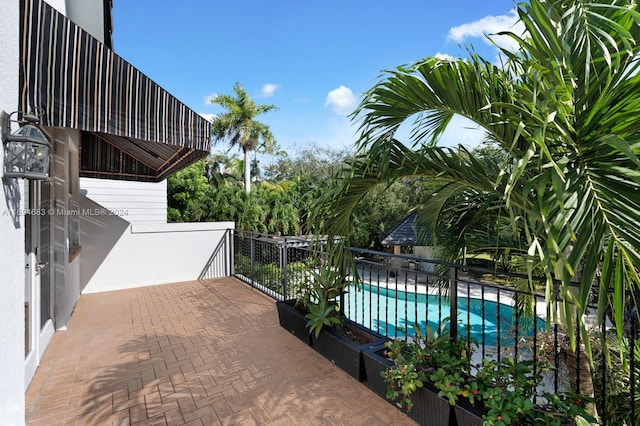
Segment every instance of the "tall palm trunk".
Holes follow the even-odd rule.
[[[246,194],[250,193],[251,189],[251,178],[250,174],[251,174],[250,151],[247,146],[243,147],[244,161],[244,183]]]
[[[591,366],[589,362],[584,343],[580,343],[577,347],[575,352],[568,347],[566,353],[566,358],[568,374],[571,389],[582,395],[584,395],[592,399],[595,397]],[[584,407],[588,413],[598,419],[597,412],[595,403],[590,403]]]
[[[593,381],[592,368],[584,343],[581,342],[576,344],[575,352],[569,344],[566,350],[566,360],[569,383],[572,390],[580,394],[595,400],[594,383]],[[585,406],[586,411],[594,417],[598,418],[597,408],[595,403],[590,403]],[[583,264],[579,264],[576,273],[576,279],[581,280],[582,276]],[[564,314],[575,318],[576,314],[576,307],[574,306]],[[570,288],[569,292],[576,300],[578,296],[578,288]],[[560,262],[556,276],[560,276],[559,272],[562,268],[564,262]],[[562,322],[566,324],[567,318],[561,313],[560,317]],[[572,248],[570,246],[567,250],[567,257]],[[576,333],[580,333],[580,329],[576,329]]]

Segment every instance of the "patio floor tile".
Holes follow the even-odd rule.
[[[274,301],[231,277],[154,286],[128,290],[82,295],[67,330],[56,333],[26,394],[26,420],[29,425],[103,424],[108,425],[349,425],[355,424],[400,425],[414,424],[410,419],[284,330],[279,326]]]

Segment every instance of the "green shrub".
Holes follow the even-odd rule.
[[[235,259],[235,273],[249,277],[251,276],[251,261],[249,257],[241,254],[236,254]]]
[[[277,292],[281,293],[282,291],[283,276],[281,268],[275,263],[264,264],[256,263],[255,266],[255,276],[254,281],[263,286]]]

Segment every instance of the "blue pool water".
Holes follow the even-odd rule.
[[[412,325],[417,324],[424,333],[427,323],[434,331],[442,321],[450,316],[449,299],[443,296],[409,293],[366,284],[359,290],[353,289],[345,295],[346,313],[347,317],[373,330],[390,337],[402,337],[415,334]],[[458,335],[464,337],[470,332],[471,338],[479,344],[496,347],[500,338],[499,345],[502,347],[515,345],[516,329],[516,315],[513,307],[492,301],[463,297],[458,297]],[[533,319],[520,316],[517,321],[518,337],[533,336]],[[537,330],[544,330],[545,321],[537,317]]]

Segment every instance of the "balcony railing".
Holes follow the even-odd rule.
[[[503,357],[513,357],[517,360],[533,360],[535,374],[542,374],[544,391],[572,390],[582,394],[593,392],[601,424],[634,424],[640,419],[636,413],[636,388],[640,382],[640,375],[637,371],[638,353],[637,313],[630,311],[625,336],[626,353],[620,357],[615,350],[606,355],[599,343],[600,335],[615,336],[608,321],[598,322],[595,315],[596,306],[589,306],[584,320],[594,336],[592,343],[593,362],[588,373],[595,388],[591,390],[579,381],[585,377],[586,354],[584,350],[572,351],[566,329],[546,303],[543,280],[535,281],[532,289],[527,276],[475,266],[464,266],[415,257],[353,248],[359,275],[357,284],[350,288],[342,303],[343,312],[351,320],[391,338],[412,339],[415,325],[424,331],[427,326],[438,330],[443,323],[449,328],[452,339],[465,339],[474,348],[472,362],[477,365],[484,359],[499,360]],[[316,267],[317,254],[312,251],[310,241],[298,238],[235,232],[233,240],[233,276],[278,300],[297,298],[311,277],[310,270]],[[551,295],[547,295],[558,304],[565,303],[556,282]],[[584,348],[580,333],[576,333],[577,348]],[[609,355],[619,358],[606,362]]]

